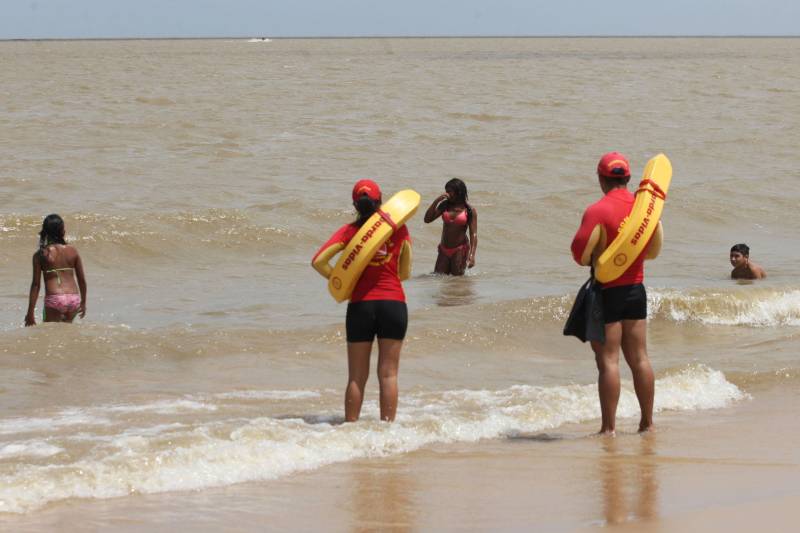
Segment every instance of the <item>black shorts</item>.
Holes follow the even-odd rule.
[[[404,339],[407,330],[408,320],[408,315],[406,303],[401,301],[387,300],[370,300],[348,304],[346,318],[346,334],[348,342],[371,342],[375,337],[400,340]]]
[[[643,284],[636,284],[614,287],[602,290],[604,321],[606,324],[616,322],[623,320],[638,320],[647,318],[647,298],[645,288]]]

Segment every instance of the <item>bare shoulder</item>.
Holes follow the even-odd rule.
[[[64,246],[63,250],[65,257],[69,262],[73,262],[79,259],[80,255],[76,247],[70,244]]]
[[[61,248],[59,255],[61,257],[61,261],[66,261],[68,265],[72,266],[80,259],[80,255],[77,248],[76,248],[70,244],[63,244]]]

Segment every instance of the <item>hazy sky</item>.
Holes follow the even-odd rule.
[[[473,0],[60,0],[3,0],[0,21],[0,39],[21,38],[170,37],[217,36],[290,36],[473,35],[800,35],[800,0],[790,0]]]

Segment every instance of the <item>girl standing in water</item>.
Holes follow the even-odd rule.
[[[39,249],[33,256],[33,278],[30,289],[29,304],[25,319],[25,326],[32,326],[36,324],[34,313],[40,289],[40,281],[43,276],[45,283],[44,322],[72,322],[76,315],[85,316],[87,287],[81,257],[74,247],[66,243],[64,222],[58,214],[51,214],[44,219],[40,233]]]
[[[408,316],[404,293],[401,282],[410,276],[411,264],[411,242],[407,227],[403,225],[393,232],[390,238],[376,253],[354,287],[347,307],[346,326],[348,365],[348,381],[345,397],[345,418],[348,423],[359,419],[366,384],[369,373],[371,351],[374,338],[378,337],[378,373],[380,393],[380,420],[391,421],[395,420],[398,398],[397,378],[400,353],[407,328]],[[357,220],[341,227],[317,252],[312,260],[312,265],[325,279],[329,278],[332,270],[329,261],[344,248],[362,226],[381,206],[381,191],[377,184],[370,180],[360,180],[355,184],[352,194],[353,203],[358,213]]]
[[[464,274],[466,268],[472,268],[475,264],[475,257],[477,246],[477,210],[468,203],[467,187],[462,180],[455,178],[447,182],[445,186],[445,193],[436,198],[426,212],[424,218],[425,223],[429,223],[441,216],[443,221],[443,226],[441,239],[438,249],[438,255],[434,272],[459,276]]]

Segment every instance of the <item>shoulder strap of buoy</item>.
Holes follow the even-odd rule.
[[[376,210],[380,216],[392,227],[393,231],[397,231],[397,226],[395,222],[392,220],[391,215],[387,213],[381,209]]]
[[[646,191],[651,193],[655,196],[663,200],[666,200],[666,193],[662,190],[658,184],[653,181],[649,179],[645,179],[640,182],[639,187],[636,192]],[[651,185],[652,189],[647,188],[647,185]]]

